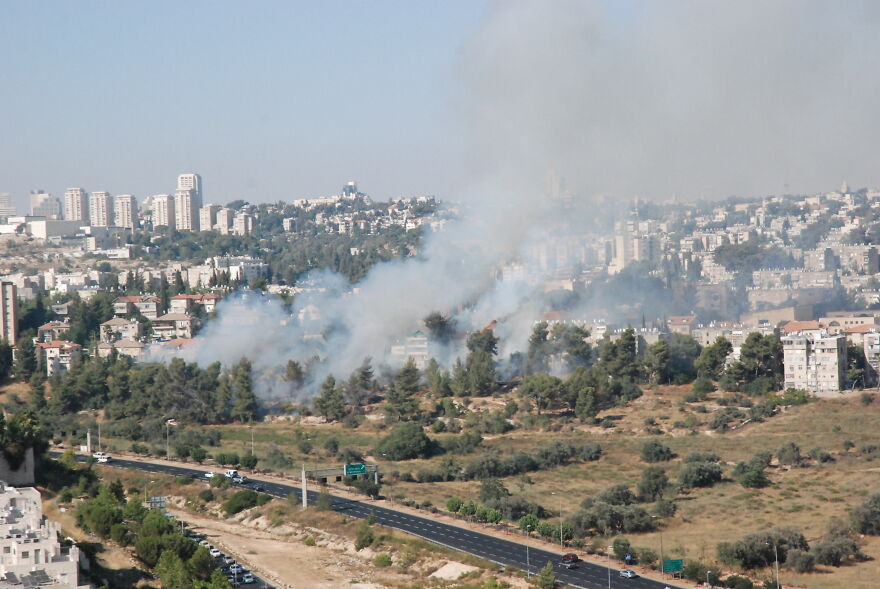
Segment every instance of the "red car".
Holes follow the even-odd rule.
[[[568,554],[564,554],[561,558],[562,562],[567,563],[571,562],[574,563],[581,561],[577,554],[573,553],[566,553]]]

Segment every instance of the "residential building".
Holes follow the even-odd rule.
[[[191,315],[179,313],[169,313],[153,320],[153,336],[154,340],[159,341],[174,339],[190,339],[193,335],[195,320]]]
[[[176,295],[170,298],[170,306],[169,313],[175,313],[188,314],[193,309],[195,305],[201,305],[205,313],[210,313],[214,311],[217,303],[220,299],[220,296],[212,293],[196,294],[190,295],[186,294]]]
[[[145,344],[136,340],[128,340],[125,339],[113,342],[102,342],[97,345],[97,355],[102,358],[108,357],[115,351],[118,355],[130,357],[134,360],[140,360],[144,353],[145,349]]]
[[[408,337],[402,340],[398,340],[391,347],[390,354],[393,363],[400,365],[407,361],[407,359],[412,358],[417,368],[421,370],[425,368],[430,360],[428,336],[421,331],[417,331]]]
[[[38,328],[37,337],[38,341],[45,342],[50,342],[54,340],[60,340],[66,338],[70,328],[70,324],[64,321],[59,321],[55,320],[44,324]]]
[[[172,196],[165,194],[152,195],[152,221],[153,227],[165,226],[172,229],[176,227],[175,202]]]
[[[200,175],[195,173],[186,173],[178,176],[177,189],[180,190],[193,190],[199,202],[199,207],[201,207],[201,203],[203,199],[203,194],[202,179]]]
[[[17,340],[17,289],[16,285],[10,282],[4,281],[0,283],[0,338],[7,340],[10,344],[14,344]]]
[[[233,210],[226,208],[221,208],[216,215],[216,224],[218,231],[222,234],[229,234],[232,230],[235,213]]]
[[[147,319],[153,320],[158,317],[159,305],[159,298],[150,295],[138,296],[134,295],[132,296],[121,296],[114,300],[114,315],[117,317],[123,317],[132,313],[136,310]]]
[[[668,318],[667,325],[670,332],[683,334],[688,336],[695,327],[696,317],[692,315],[687,316],[672,316]]]
[[[254,223],[253,216],[247,213],[239,212],[235,217],[233,223],[233,234],[241,236],[249,235],[253,231]]]
[[[48,342],[35,342],[35,348],[38,369],[45,370],[46,376],[51,377],[57,374],[62,374],[70,370],[72,366],[78,362],[82,354],[82,347],[78,344],[62,340],[55,340]]]
[[[217,222],[217,212],[222,208],[218,205],[213,204],[209,204],[200,208],[199,213],[199,227],[200,231],[212,231]]]
[[[802,389],[811,392],[829,392],[838,391],[844,388],[847,368],[846,347],[846,339],[844,335],[830,335],[824,331],[814,331],[794,332],[782,338],[784,357],[784,387]]]
[[[114,199],[114,224],[119,227],[134,229],[138,218],[138,210],[136,198],[132,195],[127,194],[125,195],[117,195]]]
[[[66,190],[64,196],[64,220],[81,221],[87,225],[89,221],[89,204],[86,191],[82,188],[73,187]]]
[[[863,334],[863,339],[862,343],[869,374],[866,378],[865,386],[877,385],[880,374],[880,332],[876,331],[872,331]]]
[[[0,218],[4,218],[16,216],[17,214],[16,208],[14,206],[12,200],[12,195],[8,193],[0,194]]]
[[[61,546],[62,529],[60,523],[50,521],[42,514],[42,499],[38,490],[32,487],[13,488],[0,481],[0,581],[0,587],[44,587],[56,589],[88,589],[92,585],[79,583],[79,567],[80,555],[78,546]]]
[[[60,200],[49,193],[46,193],[42,190],[30,190],[30,200],[31,216],[44,217],[51,220],[57,220],[61,218],[62,212],[62,208]]]
[[[113,200],[110,194],[104,191],[97,191],[91,193],[89,197],[89,213],[90,225],[95,226],[104,227],[113,225]]]
[[[175,228],[179,230],[198,231],[199,211],[201,204],[197,197],[196,191],[192,189],[179,189],[175,191],[174,200],[175,222]]]
[[[115,317],[102,323],[101,322],[100,335],[101,342],[108,343],[112,343],[121,340],[135,340],[140,337],[142,328],[141,323],[135,320],[130,320],[119,317]]]

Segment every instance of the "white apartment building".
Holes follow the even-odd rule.
[[[829,335],[825,330],[816,332],[799,332],[788,335],[782,339],[784,355],[784,387],[802,389],[811,392],[828,392],[839,391],[844,387],[847,366],[846,349],[846,339],[844,335]]]
[[[113,201],[111,196],[108,192],[102,191],[97,191],[90,194],[89,199],[89,217],[91,226],[109,226],[113,225]]]
[[[0,217],[6,218],[7,217],[16,216],[17,212],[12,202],[12,195],[8,193],[0,194]]]
[[[179,188],[174,195],[175,224],[176,230],[181,230],[198,231],[199,211],[201,207],[201,203],[198,199],[197,192],[193,189],[185,189]]]
[[[199,202],[199,207],[201,207],[201,203],[203,199],[202,179],[200,175],[195,173],[186,173],[178,176],[177,189],[180,190],[192,190],[194,191]]]
[[[200,231],[212,231],[217,221],[217,213],[222,208],[218,205],[213,204],[209,204],[200,208],[199,213],[199,227]]]
[[[114,199],[114,224],[118,227],[123,227],[131,229],[135,228],[138,215],[137,199],[132,195],[127,194],[125,195],[117,195]]]
[[[64,219],[82,221],[87,225],[89,220],[89,205],[86,191],[82,188],[69,188],[65,191],[64,198]]]
[[[253,216],[247,213],[240,213],[235,216],[233,223],[233,232],[235,235],[244,236],[248,235],[253,232],[254,222]]]
[[[52,195],[41,190],[30,190],[30,204],[32,216],[45,217],[52,220],[57,220],[61,218],[62,212],[62,208],[60,200]]]
[[[51,377],[57,374],[62,374],[68,372],[75,363],[78,362],[82,354],[82,345],[61,340],[46,342],[35,342],[38,368],[44,370],[47,377]]]
[[[226,208],[221,208],[216,215],[216,225],[220,233],[225,235],[231,232],[235,215],[233,210]]]
[[[4,339],[12,345],[17,341],[17,286],[11,282],[4,281],[0,283],[0,339]]]
[[[165,226],[171,228],[176,228],[175,201],[169,194],[159,194],[152,196],[152,219],[153,227]]]
[[[61,523],[49,521],[42,513],[41,494],[33,487],[15,488],[0,482],[0,587],[51,587],[59,589],[87,589],[91,584],[79,584],[79,550],[76,546],[62,547],[59,541],[61,534]]]

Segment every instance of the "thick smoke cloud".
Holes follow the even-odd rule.
[[[493,4],[480,31],[463,50],[461,72],[464,83],[459,105],[474,133],[475,148],[470,158],[475,170],[506,179],[513,185],[536,185],[546,168],[560,169],[575,192],[587,196],[605,192],[625,198],[682,196],[688,198],[775,194],[814,191],[837,187],[844,178],[859,187],[877,182],[878,143],[880,84],[875,65],[880,57],[880,36],[875,34],[880,16],[880,3],[865,1],[838,3],[799,0],[722,2],[701,0],[658,2],[593,2],[578,0],[543,2],[504,0]]]
[[[461,220],[428,237],[418,257],[380,264],[352,291],[342,278],[326,272],[313,273],[303,281],[311,291],[298,297],[291,316],[277,303],[255,297],[233,298],[219,306],[219,317],[184,354],[202,363],[218,360],[228,364],[248,355],[261,373],[264,393],[278,389],[273,380],[289,359],[323,358],[313,375],[317,383],[329,373],[343,379],[368,356],[381,363],[389,343],[412,332],[432,310],[455,316],[461,329],[478,329],[495,319],[503,319],[497,331],[502,338],[501,357],[524,348],[533,322],[544,311],[540,287],[496,280],[502,263],[525,259],[536,246],[557,239],[557,227],[587,227],[608,212],[598,207],[598,195],[665,197],[676,194],[690,198],[766,194],[831,188],[845,178],[856,184],[869,184],[877,157],[878,77],[873,70],[880,47],[877,4],[869,2],[828,3],[797,1],[594,3],[578,0],[543,2],[507,0],[492,5],[480,30],[461,51],[460,84],[455,99],[472,168],[471,181],[463,192],[443,199],[466,201]],[[560,215],[559,202],[542,195],[546,170],[560,170],[576,202]],[[297,314],[314,304],[321,315],[302,326]],[[323,344],[303,336],[323,332]]]

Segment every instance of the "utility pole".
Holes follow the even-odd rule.
[[[611,579],[610,558],[611,552],[613,548],[612,546],[608,546],[607,555],[607,568],[608,582],[608,586],[607,584],[608,589],[611,589]]]
[[[98,422],[98,451],[100,452],[102,451],[101,444],[101,424],[102,423]]]
[[[251,434],[251,456],[255,455],[254,448],[254,433],[253,426],[250,426]]]
[[[305,468],[305,464],[303,464],[301,474],[301,491],[302,507],[304,510],[308,508],[307,489],[306,472]]]

